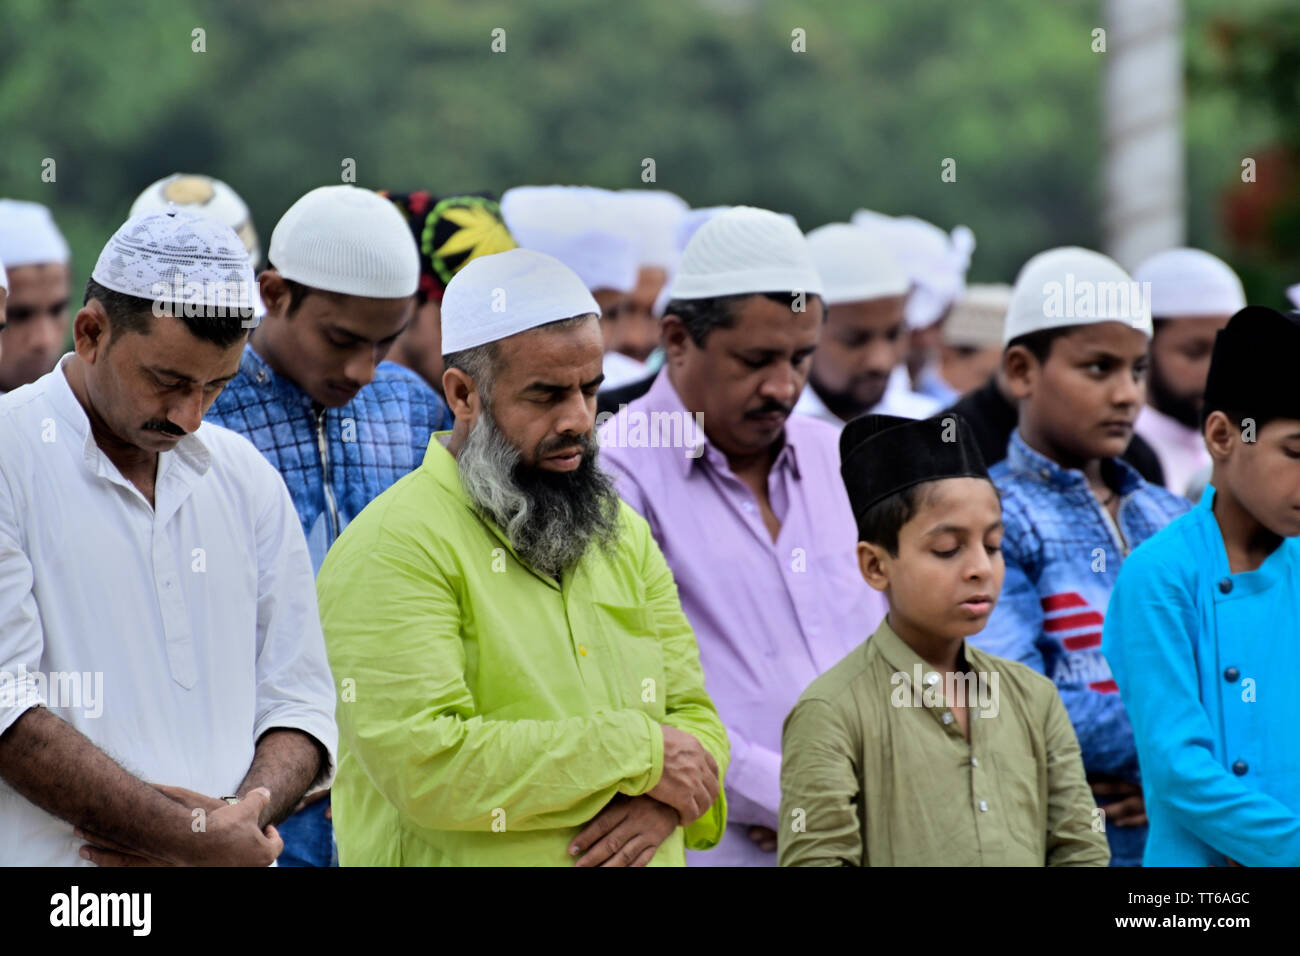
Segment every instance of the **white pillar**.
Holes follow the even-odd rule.
[[[1105,0],[1105,23],[1107,47],[1104,57],[1103,105],[1105,134],[1103,224],[1106,252],[1129,271],[1150,254],[1185,243],[1184,183],[1182,0]]]

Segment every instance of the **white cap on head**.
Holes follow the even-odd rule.
[[[937,322],[961,295],[975,242],[974,234],[965,226],[958,226],[949,234],[933,224],[912,216],[894,217],[863,209],[854,213],[851,219],[853,225],[866,229],[887,245],[914,285],[906,310],[907,325],[912,329],[923,329]]]
[[[419,253],[408,223],[393,203],[372,191],[350,185],[316,187],[291,205],[272,232],[268,261],[283,277],[316,289],[350,295],[378,298],[401,298],[415,294],[419,280]]]
[[[70,258],[69,246],[54,221],[49,209],[39,203],[0,198],[0,258],[11,268],[48,263],[67,264]]]
[[[1189,248],[1175,248],[1158,253],[1145,260],[1134,270],[1133,279],[1139,283],[1150,283],[1150,305],[1154,317],[1233,315],[1247,305],[1241,280],[1225,262],[1205,251]]]
[[[638,268],[638,241],[619,216],[625,207],[617,193],[589,186],[518,186],[505,192],[501,200],[502,219],[519,246],[552,255],[575,271],[590,290],[609,289],[625,293],[635,288]]]
[[[954,305],[942,330],[943,344],[956,347],[983,348],[1000,348],[1003,341],[1003,329],[1012,295],[1012,286],[1004,284],[977,284],[967,286],[962,298]]]
[[[252,308],[252,294],[256,286],[251,262],[241,240],[229,226],[191,212],[174,210],[131,218],[118,229],[103,248],[91,276],[96,283],[110,290],[151,301],[231,308]]]
[[[442,351],[444,355],[498,341],[549,323],[585,314],[599,315],[601,310],[578,275],[556,258],[534,250],[520,248],[473,259],[453,276],[446,288],[441,305]]]
[[[173,206],[213,218],[231,227],[240,238],[255,266],[261,260],[261,250],[248,205],[227,183],[203,174],[174,173],[151,184],[136,199],[130,209],[129,218],[156,212],[165,212]]]
[[[825,301],[828,306],[907,294],[910,288],[910,281],[887,246],[864,229],[845,223],[832,223],[813,230],[807,234],[808,247],[825,287]]]
[[[636,241],[638,267],[659,267],[671,273],[675,269],[681,250],[677,243],[677,226],[689,209],[688,203],[669,191],[628,189],[617,193],[623,204],[618,215]]]
[[[1113,260],[1097,252],[1077,247],[1061,247],[1037,254],[1025,263],[1016,279],[1003,333],[1003,345],[1020,336],[1045,329],[1117,321],[1126,323],[1150,337],[1153,331],[1150,305],[1140,286]]]
[[[747,206],[736,206],[718,215],[702,225],[686,246],[671,286],[670,299],[695,299],[768,292],[803,292],[809,295],[823,295],[823,283],[814,263],[807,242],[797,226],[787,217],[771,211]]]

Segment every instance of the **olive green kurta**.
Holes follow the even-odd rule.
[[[782,866],[840,865],[985,866],[1106,865],[1110,856],[1084,772],[1077,740],[1053,683],[1022,664],[994,657],[964,642],[964,658],[971,672],[984,675],[984,692],[967,697],[971,740],[967,741],[942,697],[943,680],[893,632],[886,618],[874,635],[808,687],[784,724],[779,862]]]

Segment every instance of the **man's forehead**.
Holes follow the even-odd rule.
[[[1141,354],[1146,351],[1149,341],[1141,331],[1118,320],[1081,325],[1062,337],[1076,349]]]

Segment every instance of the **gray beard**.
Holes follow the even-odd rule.
[[[589,436],[540,449],[549,454],[579,442],[584,447],[581,463],[575,471],[567,473],[552,472],[524,464],[521,453],[500,432],[490,411],[485,409],[472,428],[456,462],[463,485],[475,508],[501,528],[517,555],[531,566],[555,578],[574,566],[594,542],[612,557],[619,533],[619,496],[611,479],[597,464],[598,445]]]

